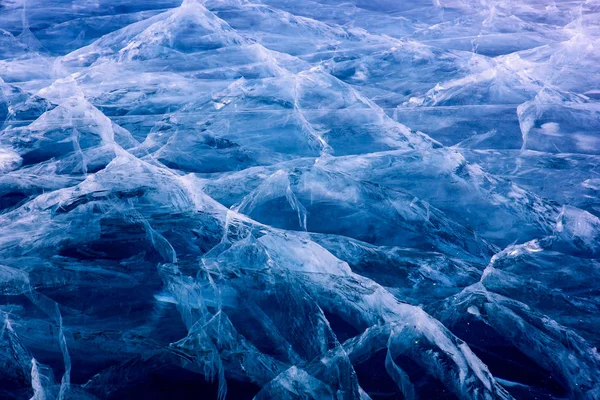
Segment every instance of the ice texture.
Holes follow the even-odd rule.
[[[155,0],[0,0],[0,399],[64,400],[69,399],[395,399],[420,400],[600,399],[600,125],[600,3],[592,0]]]

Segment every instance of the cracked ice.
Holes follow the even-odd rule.
[[[15,399],[461,399],[600,399],[600,388],[600,90],[600,4],[593,0],[366,1],[362,0],[4,0],[0,10],[0,398]]]

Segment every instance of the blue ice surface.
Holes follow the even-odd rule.
[[[205,0],[0,0],[0,399],[436,399],[600,399],[600,59],[600,3],[580,0]]]

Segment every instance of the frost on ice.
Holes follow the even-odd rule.
[[[161,0],[151,1],[9,0],[0,4],[0,398],[15,399],[379,399],[600,399],[600,108],[600,4],[594,1],[310,0]]]

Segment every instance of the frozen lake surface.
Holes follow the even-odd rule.
[[[184,0],[0,0],[0,399],[408,399],[600,399],[600,111],[600,2],[593,0]]]

